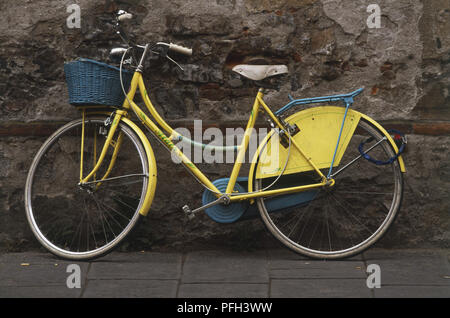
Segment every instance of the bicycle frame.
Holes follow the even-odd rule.
[[[238,151],[237,157],[230,176],[228,185],[225,193],[221,193],[216,187],[185,155],[172,141],[180,140],[180,135],[164,121],[164,119],[160,116],[149,98],[141,72],[135,71],[130,88],[121,110],[116,110],[112,120],[111,126],[103,148],[93,169],[86,177],[82,177],[83,173],[82,169],[83,163],[81,157],[80,176],[80,185],[87,183],[94,177],[102,164],[110,144],[114,147],[113,159],[112,159],[105,175],[98,181],[97,186],[107,178],[115,162],[114,158],[116,157],[120,147],[120,143],[112,140],[120,121],[129,116],[128,111],[132,110],[140,120],[165,147],[176,155],[179,159],[203,185],[215,193],[216,197],[220,198],[226,194],[229,198],[229,202],[233,202],[253,199],[261,197],[268,197],[305,191],[326,186],[333,186],[334,180],[328,179],[317,167],[314,163],[303,151],[293,138],[291,138],[292,145],[308,162],[321,179],[321,182],[313,184],[274,190],[258,191],[242,194],[232,192],[234,188],[241,169],[242,163],[248,148],[249,140],[259,113],[262,109],[279,129],[286,131],[284,125],[265,103],[263,99],[264,94],[262,88],[258,91],[244,135],[241,145],[237,147]],[[145,114],[133,100],[138,88],[145,104],[152,117],[167,134],[167,135]]]

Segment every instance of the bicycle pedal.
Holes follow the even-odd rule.
[[[185,214],[188,218],[190,220],[194,218],[195,216],[195,215],[189,207],[190,206],[186,205],[182,207],[182,209]]]
[[[109,131],[105,126],[100,126],[99,129],[99,134],[103,136],[107,136]]]

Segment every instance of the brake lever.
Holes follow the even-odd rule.
[[[158,52],[154,52],[157,54],[162,57],[164,57],[171,61],[173,63],[183,71],[185,71],[184,70],[178,62],[177,62],[168,55],[168,51],[169,47],[167,46],[165,46],[161,48],[159,54]]]
[[[166,57],[168,59],[181,69],[183,71],[185,70],[178,64],[180,63],[178,63],[169,56],[167,54]]]

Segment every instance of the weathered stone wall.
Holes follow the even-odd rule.
[[[230,71],[233,65],[258,60],[289,65],[290,75],[282,89],[267,96],[267,102],[275,108],[287,103],[288,95],[309,97],[348,92],[364,86],[366,90],[355,105],[356,109],[373,117],[389,127],[397,127],[408,133],[409,142],[405,160],[407,168],[405,197],[402,210],[390,233],[381,243],[388,246],[433,246],[448,247],[450,239],[449,222],[450,200],[450,163],[448,154],[450,143],[450,0],[359,0],[216,0],[174,1],[151,0],[95,1],[79,0],[3,0],[0,4],[2,17],[0,26],[0,249],[9,250],[37,247],[26,222],[23,205],[23,191],[27,170],[35,153],[46,137],[62,123],[78,117],[78,112],[67,103],[68,96],[64,79],[63,62],[78,57],[86,57],[106,61],[110,49],[121,42],[104,20],[119,7],[136,15],[134,37],[143,43],[162,40],[182,44],[194,49],[192,58],[179,58],[186,71],[180,73],[172,64],[152,60],[145,76],[153,101],[161,112],[174,127],[192,125],[193,119],[204,119],[204,125],[244,126],[256,89]],[[196,208],[201,202],[202,189],[182,167],[166,164],[171,157],[152,139],[158,162],[159,184],[150,215],[128,243],[135,248],[193,247],[214,244],[221,246],[260,246],[271,241],[259,220],[229,225],[218,225],[203,215],[188,223],[180,209],[185,203]],[[380,5],[382,13],[381,29],[367,28],[367,6],[375,2]],[[67,6],[75,2],[81,6],[81,29],[67,29]],[[230,168],[203,165],[213,179],[226,175]]]

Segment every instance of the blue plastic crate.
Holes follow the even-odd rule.
[[[122,106],[125,98],[120,81],[120,69],[116,67],[100,62],[93,60],[80,58],[80,59],[70,62],[64,64],[64,68],[69,95],[69,103],[75,106],[96,105],[114,106],[118,107]],[[133,76],[133,72],[128,70],[122,69],[122,78],[126,92],[128,92],[131,82]]]

